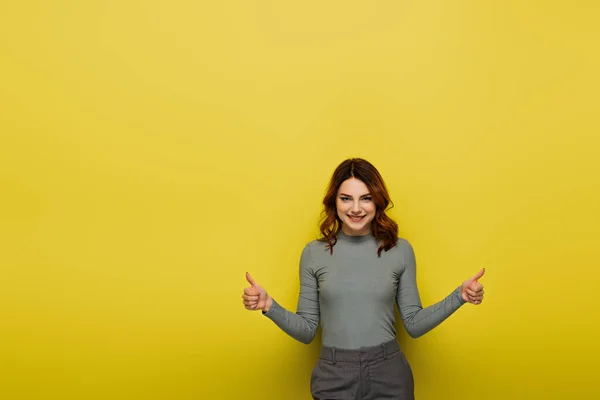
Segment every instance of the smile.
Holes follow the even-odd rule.
[[[352,222],[359,222],[363,220],[365,216],[364,215],[362,216],[348,216]]]

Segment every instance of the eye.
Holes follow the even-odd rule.
[[[342,196],[342,197],[339,198],[343,201],[346,201],[351,200],[349,199],[351,198],[347,197]]]
[[[366,197],[364,197],[363,200],[367,201],[371,201],[372,199],[372,197],[370,196]]]

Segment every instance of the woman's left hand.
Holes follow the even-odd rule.
[[[477,281],[483,276],[486,268],[482,268],[475,276],[463,282],[461,286],[461,294],[464,301],[477,305],[481,304],[483,300],[484,291],[483,290],[483,285]]]

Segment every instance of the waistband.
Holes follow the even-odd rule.
[[[382,358],[388,358],[386,357],[401,350],[400,347],[396,340],[392,340],[375,346],[365,347],[358,349],[341,349],[341,348],[322,346],[320,353],[319,358],[330,361],[334,363],[338,361],[351,362],[367,361]]]

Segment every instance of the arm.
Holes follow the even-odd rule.
[[[270,319],[285,332],[295,339],[305,344],[311,343],[316,333],[320,319],[320,314],[318,292],[318,281],[314,271],[312,259],[308,244],[303,250],[300,261],[300,290],[296,313],[290,312],[277,303],[274,299],[268,300],[263,314]]]
[[[414,338],[420,337],[434,328],[446,319],[465,303],[461,295],[460,285],[445,298],[437,303],[423,309],[421,302],[416,281],[416,261],[413,249],[409,242],[403,240],[398,244],[402,246],[403,260],[403,269],[400,276],[396,301],[406,329],[410,336]]]

